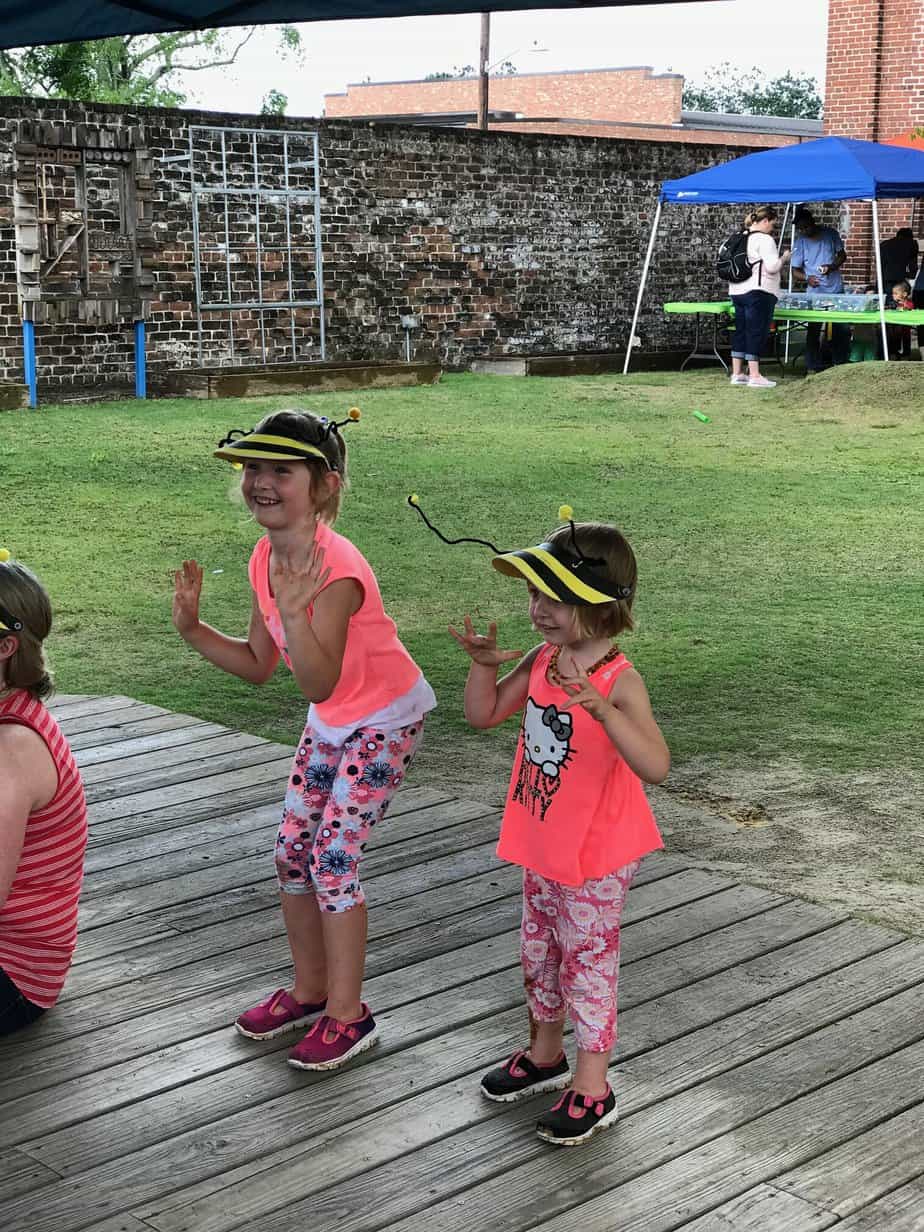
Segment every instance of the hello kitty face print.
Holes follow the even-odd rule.
[[[522,756],[513,797],[543,821],[561,780],[561,773],[570,758],[573,721],[570,712],[558,710],[553,704],[542,707],[529,697],[524,711],[522,737]]]

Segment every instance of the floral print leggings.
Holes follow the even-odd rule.
[[[392,730],[361,728],[353,732],[341,746],[321,740],[309,724],[305,729],[296,752],[285,797],[283,815],[276,839],[275,860],[280,891],[291,894],[315,894],[322,910],[341,913],[366,901],[359,879],[359,864],[371,830],[384,816],[393,797],[402,782],[422,736],[423,718],[410,725]]]
[[[616,1042],[617,997],[620,943],[620,921],[628,889],[641,863],[637,860],[600,879],[586,881],[579,887],[565,886],[524,868],[521,958],[528,1007],[533,1022],[560,1022],[567,1015],[571,1018],[578,1048],[588,1052],[609,1052]]]

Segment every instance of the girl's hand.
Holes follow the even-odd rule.
[[[475,631],[470,617],[467,614],[464,618],[464,632],[460,633],[455,627],[449,625],[449,632],[475,663],[483,666],[495,668],[506,662],[520,659],[523,652],[518,650],[499,650],[497,646],[497,627],[496,622],[489,623],[487,635],[478,635]]]
[[[286,557],[277,556],[274,549],[270,573],[270,579],[277,606],[283,618],[304,614],[327,584],[331,571],[330,567],[325,567],[325,551],[311,538],[310,547],[291,549]]]
[[[195,630],[199,623],[199,605],[203,576],[203,571],[195,560],[185,560],[182,569],[174,572],[174,591],[172,611],[172,619],[175,627],[182,637]]]
[[[611,714],[614,708],[613,704],[599,692],[589,679],[585,671],[572,661],[570,668],[571,675],[563,674],[565,669],[560,658],[558,678],[560,685],[569,696],[569,700],[564,704],[563,709],[568,709],[575,705],[581,705],[595,720],[602,722]]]

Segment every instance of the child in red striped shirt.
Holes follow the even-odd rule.
[[[78,901],[82,882],[87,834],[86,804],[80,775],[64,736],[43,703],[54,687],[44,661],[43,644],[51,628],[52,614],[48,596],[35,574],[0,550],[0,764],[4,769],[0,782],[0,1037],[31,1024],[56,1003],[64,984],[76,945]]]

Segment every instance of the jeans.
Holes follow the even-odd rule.
[[[8,1035],[34,1022],[45,1013],[44,1009],[27,1000],[20,992],[8,975],[0,967],[0,1036]]]
[[[768,339],[776,301],[776,297],[771,293],[755,289],[741,296],[731,296],[731,301],[735,309],[734,328],[731,352],[733,358],[742,360],[755,361],[759,359]]]
[[[806,327],[806,367],[809,372],[821,370],[830,365],[822,358],[821,347],[821,336],[824,325],[820,322],[809,322]],[[836,365],[849,362],[851,339],[850,326],[844,323],[831,322],[831,360]]]

